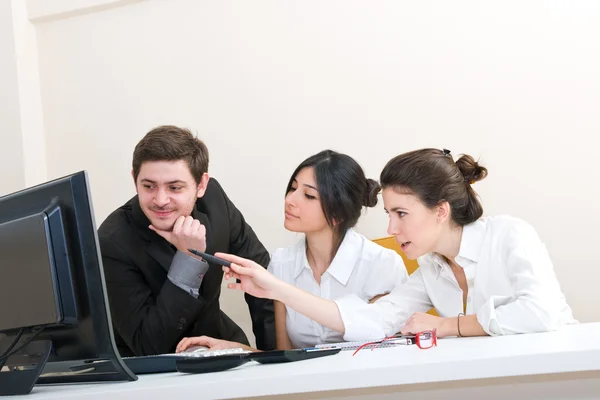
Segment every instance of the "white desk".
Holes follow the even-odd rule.
[[[449,399],[464,395],[468,398],[541,398],[546,399],[569,398],[600,398],[600,323],[568,326],[557,332],[503,337],[451,338],[438,341],[438,347],[423,351],[415,346],[403,346],[385,349],[363,350],[353,357],[351,351],[344,351],[334,356],[288,364],[264,365],[249,363],[237,369],[218,373],[191,375],[175,373],[140,376],[137,382],[54,386],[36,386],[29,396],[10,397],[13,399],[105,399],[116,400],[137,398],[150,399],[189,399],[270,396],[277,398],[339,398],[352,395],[373,398],[398,398],[398,393],[403,393],[403,398]]]

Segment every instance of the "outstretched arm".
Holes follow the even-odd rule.
[[[344,325],[339,311],[335,302],[315,296],[277,278],[258,264],[250,260],[224,253],[219,253],[215,255],[233,263],[230,268],[224,266],[225,279],[237,279],[241,283],[229,283],[227,288],[241,290],[256,297],[273,299],[282,302],[295,310],[322,325],[334,330],[344,333]]]

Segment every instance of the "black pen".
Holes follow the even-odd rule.
[[[231,263],[231,262],[225,260],[199,251],[197,251],[193,249],[188,249],[189,252],[195,255],[200,257],[209,262],[228,267],[230,267]]]

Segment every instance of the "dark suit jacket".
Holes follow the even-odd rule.
[[[167,275],[175,250],[167,241],[148,228],[150,223],[141,208],[137,196],[109,215],[99,228],[99,238],[116,342],[122,355],[145,355],[174,352],[176,346],[182,337],[205,335],[248,344],[247,338],[239,326],[220,310],[219,299],[223,274],[221,267],[212,263],[203,279],[198,299],[171,283]],[[192,216],[206,227],[207,253],[228,252],[250,259],[265,267],[269,261],[269,254],[244,219],[241,213],[228,198],[216,179],[210,179],[204,196],[197,200]],[[259,299],[246,294],[245,298],[250,310],[256,342],[259,349],[272,349],[276,347],[274,323],[273,304],[271,300]]]

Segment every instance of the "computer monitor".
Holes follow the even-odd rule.
[[[29,213],[7,221],[0,221],[0,292],[5,301],[0,303],[0,331],[43,326],[71,325],[76,324],[77,316],[69,256],[66,244],[62,213],[57,198],[43,210]],[[18,307],[13,303],[18,301]]]
[[[0,394],[28,393],[34,383],[59,383],[138,379],[121,360],[115,345],[93,212],[87,173],[82,171],[77,173],[8,195],[0,198],[0,331],[7,335],[0,344],[0,369],[3,364],[9,368],[0,373]],[[72,373],[67,366],[71,364],[94,359],[111,360],[115,373]],[[19,352],[14,353],[27,342],[31,342]]]

